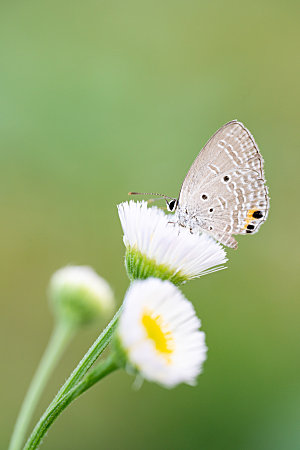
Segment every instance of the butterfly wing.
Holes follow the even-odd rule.
[[[252,135],[242,123],[235,121],[231,121],[218,130],[208,142],[196,158],[183,182],[178,199],[178,221],[191,229],[198,228],[207,232],[225,245],[236,248],[237,244],[232,235],[237,234],[255,233],[266,219],[269,208],[269,201],[268,192],[265,182],[262,157]]]

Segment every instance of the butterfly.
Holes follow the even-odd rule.
[[[181,226],[189,229],[191,233],[197,233],[206,232],[226,247],[237,248],[238,244],[233,235],[242,234],[253,234],[257,232],[268,216],[269,206],[269,197],[263,167],[263,159],[254,138],[246,127],[235,119],[222,126],[209,140],[198,155],[189,170],[182,184],[179,194],[178,199],[162,195],[167,204],[168,210],[174,212],[174,222]],[[129,194],[141,194],[132,192]],[[152,193],[149,195],[161,195]]]

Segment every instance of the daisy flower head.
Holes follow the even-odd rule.
[[[219,265],[227,262],[226,253],[223,247],[207,234],[191,234],[190,231],[172,222],[173,216],[165,214],[162,210],[156,207],[148,208],[145,201],[138,202],[131,201],[118,204],[118,211],[124,234],[123,240],[126,248],[125,259],[126,268],[130,279],[144,279],[150,277],[156,277],[169,280],[178,285],[191,279],[225,268]]]
[[[191,303],[186,299],[176,286],[167,280],[163,281],[157,278],[149,278],[145,280],[138,280],[133,282],[124,299],[123,308],[116,334],[116,346],[125,362],[125,366],[129,372],[138,373],[144,378],[170,388],[180,383],[195,384],[196,378],[201,371],[202,365],[206,358],[205,334],[199,330],[200,322]]]
[[[58,319],[75,324],[73,325],[88,323],[100,317],[108,317],[113,311],[115,307],[114,296],[110,285],[90,267],[86,266],[67,266],[60,269],[54,273],[49,283],[48,294],[52,307]]]

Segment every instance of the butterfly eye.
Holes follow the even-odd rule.
[[[177,200],[173,199],[175,200],[171,200],[170,202],[167,202],[167,207],[169,211],[173,211],[175,208],[177,204]]]

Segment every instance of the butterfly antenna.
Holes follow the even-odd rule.
[[[163,194],[155,193],[147,193],[133,192],[129,192],[128,195],[146,195],[157,196],[161,198],[162,199],[168,199],[172,200],[175,198],[167,196]],[[154,201],[154,199],[150,199],[149,201]]]

